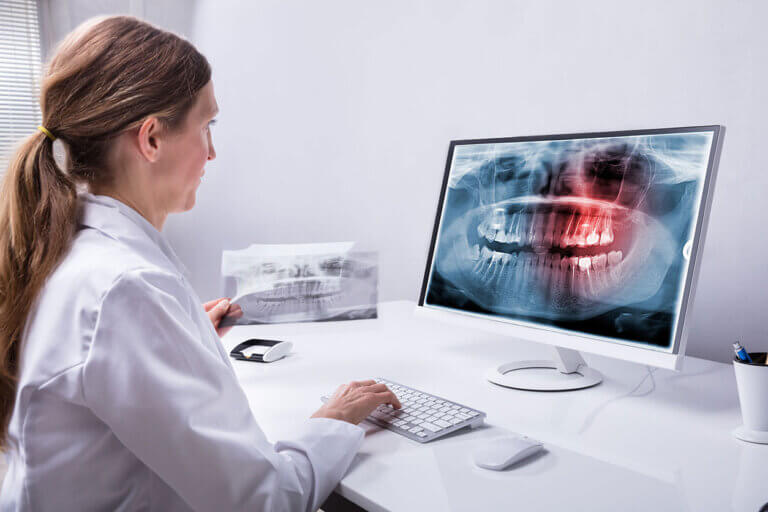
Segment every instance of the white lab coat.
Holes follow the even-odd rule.
[[[0,495],[0,509],[45,511],[132,510],[296,511],[317,509],[346,472],[364,437],[362,428],[332,419],[307,419],[303,435],[271,445],[257,424],[217,334],[185,275],[186,271],[163,236],[135,210],[110,197],[81,194],[80,226],[70,252],[46,283],[32,311],[23,338],[20,375],[15,406],[9,429],[9,468]]]

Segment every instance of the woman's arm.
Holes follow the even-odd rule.
[[[326,418],[309,419],[304,434],[296,439],[270,444],[254,419],[245,395],[229,366],[199,338],[200,334],[181,303],[187,299],[185,290],[172,275],[157,271],[135,271],[123,275],[104,296],[83,373],[83,393],[87,404],[98,417],[107,424],[122,443],[196,510],[315,510],[344,476],[363,438],[363,430],[349,423]]]

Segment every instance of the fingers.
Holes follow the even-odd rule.
[[[373,384],[369,385],[364,388],[365,393],[373,396],[377,403],[376,405],[383,403],[387,403],[398,409],[402,407],[401,403],[395,394],[383,383],[375,383]]]
[[[386,395],[387,399],[385,403],[391,404],[396,408],[401,408],[402,406],[398,398],[385,384],[381,383],[376,383],[367,387],[365,391],[369,391],[377,396],[382,396],[382,394]]]
[[[364,394],[360,398],[373,399],[377,405],[383,403],[388,403],[399,409],[402,405],[397,397],[385,384],[376,382],[375,380],[370,379],[362,381],[353,381],[346,385],[340,385],[334,394],[336,397],[345,394],[345,391],[357,391]]]
[[[365,391],[370,392],[377,393],[381,392],[388,391],[388,389],[386,385],[381,383],[374,383],[374,384],[366,386],[365,387]]]
[[[403,406],[402,405],[397,396],[391,390],[387,390],[387,392],[391,397],[390,401],[386,403],[390,403],[394,408],[399,409]]]
[[[223,299],[217,303],[215,307],[211,309],[208,313],[215,325],[217,325],[219,320],[226,315],[230,307],[230,303],[228,299]]]
[[[221,306],[223,301],[225,300],[229,301],[229,299],[225,297],[224,298],[220,298],[216,299],[203,303],[204,310],[207,312],[211,311],[212,309],[218,305]],[[228,306],[228,301],[227,304]]]
[[[353,388],[357,388],[365,386],[369,386],[377,383],[376,382],[375,380],[369,379],[371,380],[359,381],[353,381],[348,385]]]
[[[226,315],[230,307],[230,302],[227,298],[223,298],[213,302],[213,306],[211,302],[204,304],[204,309],[216,326],[218,320],[223,316]]]
[[[203,303],[204,310],[207,312],[211,309],[216,306],[216,305],[220,300],[221,299],[217,299]]]
[[[394,408],[398,409],[402,407],[402,406],[395,394],[388,390],[382,392],[372,393],[377,405],[386,403],[391,404]]]

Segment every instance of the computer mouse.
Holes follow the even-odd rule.
[[[521,435],[510,435],[482,442],[473,454],[475,464],[482,468],[500,471],[538,452],[543,449],[542,443]]]

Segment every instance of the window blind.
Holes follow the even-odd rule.
[[[36,0],[0,0],[0,175],[4,173],[13,151],[19,142],[32,133],[40,123],[41,116],[39,106],[39,85],[41,65],[38,8]]]

